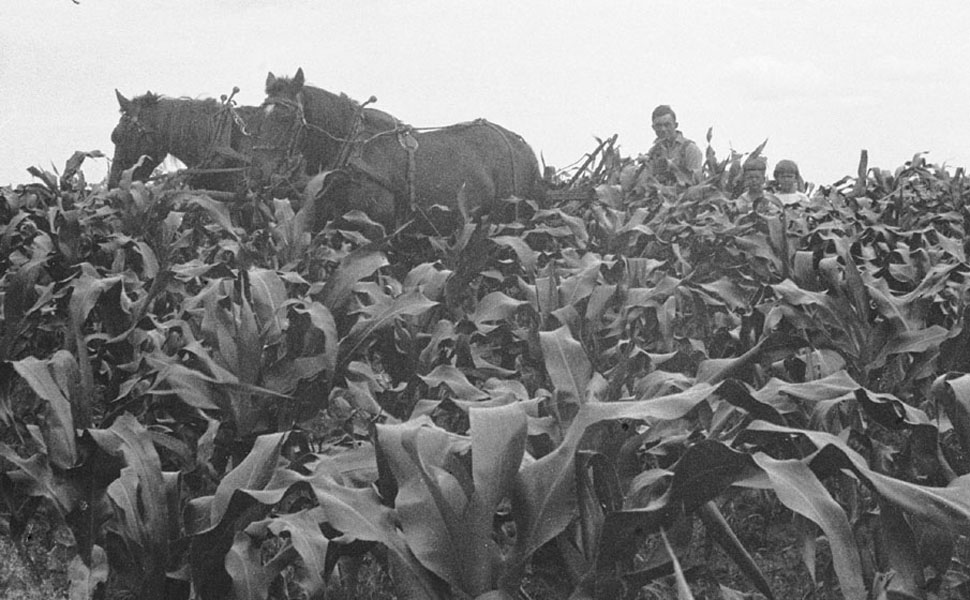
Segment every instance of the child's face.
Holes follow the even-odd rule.
[[[795,191],[797,184],[797,178],[796,174],[789,172],[782,172],[777,174],[776,179],[779,191],[783,193],[790,193]]]
[[[755,194],[763,192],[765,176],[764,171],[756,170],[749,170],[744,172],[744,183],[746,188],[749,193]]]

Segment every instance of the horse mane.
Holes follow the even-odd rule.
[[[150,108],[157,105],[162,96],[147,90],[145,94],[131,98],[133,99],[129,102],[136,107],[136,111],[141,109]],[[124,107],[119,109],[123,114],[127,112]]]
[[[216,144],[228,146],[232,127],[221,127],[217,116],[223,105],[215,99],[195,99],[186,97],[174,98],[148,92],[131,100],[136,112],[142,119],[150,120],[159,140],[168,152],[176,156],[189,165],[200,162],[205,158],[205,154]],[[225,139],[219,140],[213,139],[218,134]]]

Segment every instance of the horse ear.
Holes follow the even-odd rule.
[[[123,96],[116,88],[116,96],[120,107],[123,112],[129,112],[131,105],[131,101]]]
[[[298,89],[302,89],[305,81],[303,71],[301,66],[294,77],[293,82],[294,86]]]
[[[276,83],[277,78],[272,72],[268,72],[267,79],[266,77],[265,87],[267,91]]]

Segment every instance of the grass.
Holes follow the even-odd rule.
[[[8,535],[0,535],[0,600],[47,600],[67,598],[67,588],[66,569],[71,554],[71,550],[55,541],[55,532],[44,523],[32,522],[29,526],[23,543],[18,544]]]

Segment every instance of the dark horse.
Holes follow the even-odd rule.
[[[169,98],[150,93],[129,100],[116,91],[122,115],[111,136],[115,151],[108,183],[110,189],[118,186],[123,171],[132,168],[142,156],[147,157],[133,173],[133,179],[144,181],[168,154],[176,157],[191,169],[200,171],[189,181],[193,187],[212,190],[237,191],[243,188],[246,165],[249,163],[253,142],[248,130],[257,128],[262,115],[261,107],[233,106],[230,98],[225,103],[212,99]]]
[[[321,222],[357,208],[388,229],[438,204],[453,210],[445,224],[449,229],[459,224],[458,210],[491,212],[499,201],[513,196],[536,197],[539,193],[539,167],[533,150],[519,135],[483,119],[427,130],[411,128],[384,112],[363,106],[347,97],[305,85],[302,68],[291,78],[277,78],[271,73],[267,76],[265,110],[253,151],[254,179],[274,185],[293,174],[294,166],[309,175],[334,170],[345,175],[321,197],[311,198],[314,221]]]

